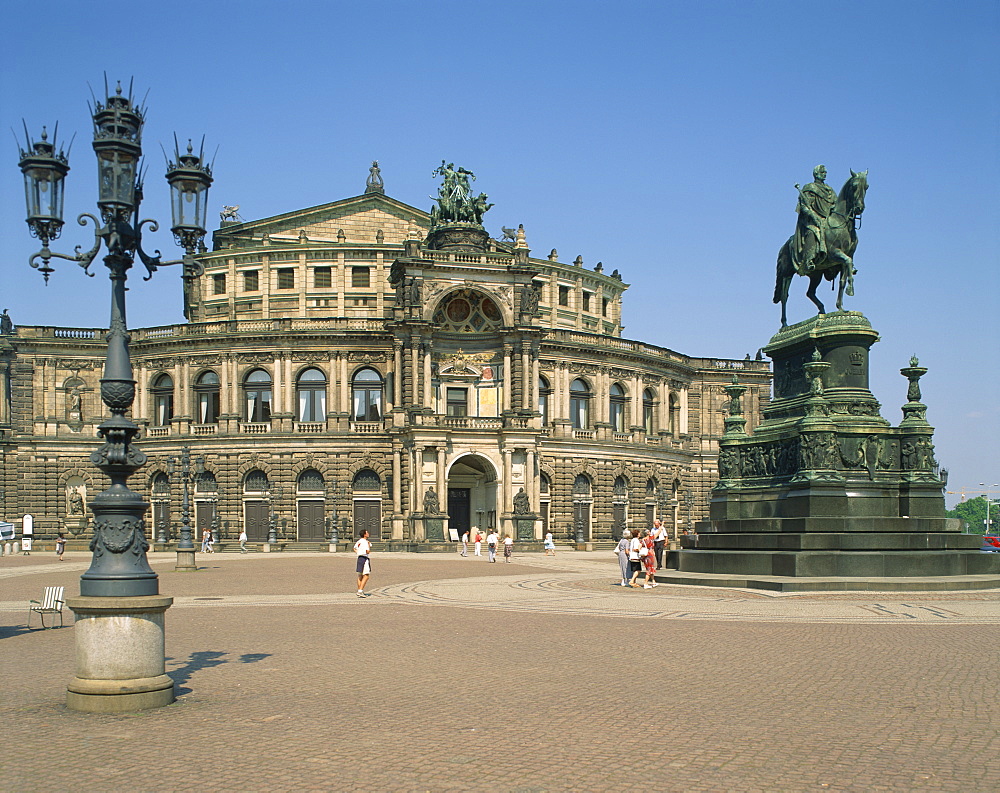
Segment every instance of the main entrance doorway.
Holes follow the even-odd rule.
[[[268,504],[264,501],[244,501],[245,525],[248,540],[252,542],[266,542],[268,533]]]
[[[467,531],[473,536],[478,528],[484,532],[496,526],[497,504],[497,475],[494,466],[487,458],[474,454],[467,454],[454,462],[449,469],[447,483],[447,507],[449,519],[448,528],[457,531],[459,538]]]

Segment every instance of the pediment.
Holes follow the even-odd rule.
[[[311,242],[323,243],[376,244],[380,229],[382,233],[381,243],[388,245],[401,245],[408,238],[414,225],[419,231],[421,238],[426,235],[430,224],[429,214],[395,199],[379,194],[366,194],[331,203],[258,220],[225,225],[214,233],[215,248],[227,247],[229,242],[245,243],[268,236],[273,243],[298,241],[303,234]]]

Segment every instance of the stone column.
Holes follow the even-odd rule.
[[[445,450],[444,445],[438,445],[436,451],[437,451],[436,474],[437,491],[441,505],[442,511],[447,511],[447,488]]]
[[[421,351],[423,363],[423,406],[433,408],[434,404],[432,382],[432,365],[430,344],[429,340],[421,342]]]
[[[402,343],[395,339],[393,347],[393,359],[394,363],[393,382],[393,405],[401,407],[404,402],[402,389],[404,374],[403,370]]]
[[[0,360],[0,425],[4,425],[10,423],[10,408],[7,395],[11,393],[9,363],[5,360]]]
[[[501,512],[509,514],[512,510],[512,498],[513,494],[512,485],[512,460],[513,450],[507,448],[502,449],[503,463],[503,479]]]
[[[512,367],[512,349],[510,345],[505,343],[503,349],[503,361],[505,385],[502,396],[502,412],[509,412],[512,402],[512,393],[514,386],[514,373]]]
[[[521,370],[520,374],[521,382],[521,392],[522,396],[521,405],[521,409],[526,411],[530,409],[530,396],[532,392],[532,385],[530,381],[531,368],[530,364],[529,343],[522,339],[520,343],[521,347]]]
[[[392,468],[393,484],[392,488],[393,510],[397,515],[402,513],[402,483],[401,479],[402,465],[402,449],[393,449]]]
[[[679,426],[678,431],[681,435],[686,435],[689,433],[688,424],[688,406],[689,384],[684,384],[680,392],[679,408],[680,414],[678,422]]]
[[[281,364],[283,360],[276,354],[273,361],[272,396],[272,413],[282,413],[286,412],[284,396],[282,386],[283,381],[282,368]]]

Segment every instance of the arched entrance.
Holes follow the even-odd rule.
[[[497,474],[493,464],[486,458],[473,454],[469,454],[461,457],[452,464],[448,473],[447,488],[447,510],[449,518],[449,529],[455,530],[460,538],[466,531],[473,535],[477,529],[486,531],[497,526]]]

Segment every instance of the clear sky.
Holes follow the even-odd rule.
[[[813,165],[824,162],[835,190],[856,170],[868,169],[870,186],[856,260],[856,293],[846,308],[863,311],[883,338],[873,349],[871,384],[887,419],[898,424],[907,384],[898,372],[914,353],[930,371],[921,382],[940,462],[951,471],[949,491],[1000,481],[1000,388],[997,307],[1000,263],[1000,4],[994,0],[870,0],[804,5],[800,2],[594,2],[261,2],[48,2],[44,16],[32,4],[0,1],[0,126],[20,132],[23,117],[33,134],[59,121],[60,139],[76,133],[66,194],[66,226],[55,250],[90,247],[92,233],[75,225],[76,214],[95,211],[96,187],[87,99],[108,80],[133,78],[149,109],[144,141],[149,169],[144,215],[164,221],[144,246],[174,256],[160,144],[205,134],[210,152],[219,146],[210,201],[213,223],[222,204],[239,204],[244,218],[253,220],[362,193],[370,160],[379,159],[388,195],[428,210],[436,187],[430,172],[445,158],[477,173],[476,186],[497,203],[485,220],[491,232],[523,222],[534,254],[618,268],[631,288],[625,295],[625,335],[694,355],[740,358],[766,344],[779,325],[779,309],[771,303],[777,250],[794,229],[795,184],[810,182]],[[17,324],[106,327],[109,289],[103,266],[91,280],[70,262],[60,262],[48,288],[26,262],[38,245],[26,232],[17,147],[9,136],[0,181],[0,301]],[[167,268],[150,280],[130,279],[129,323],[134,328],[182,321],[179,273]],[[789,322],[812,315],[799,277],[790,289]]]

